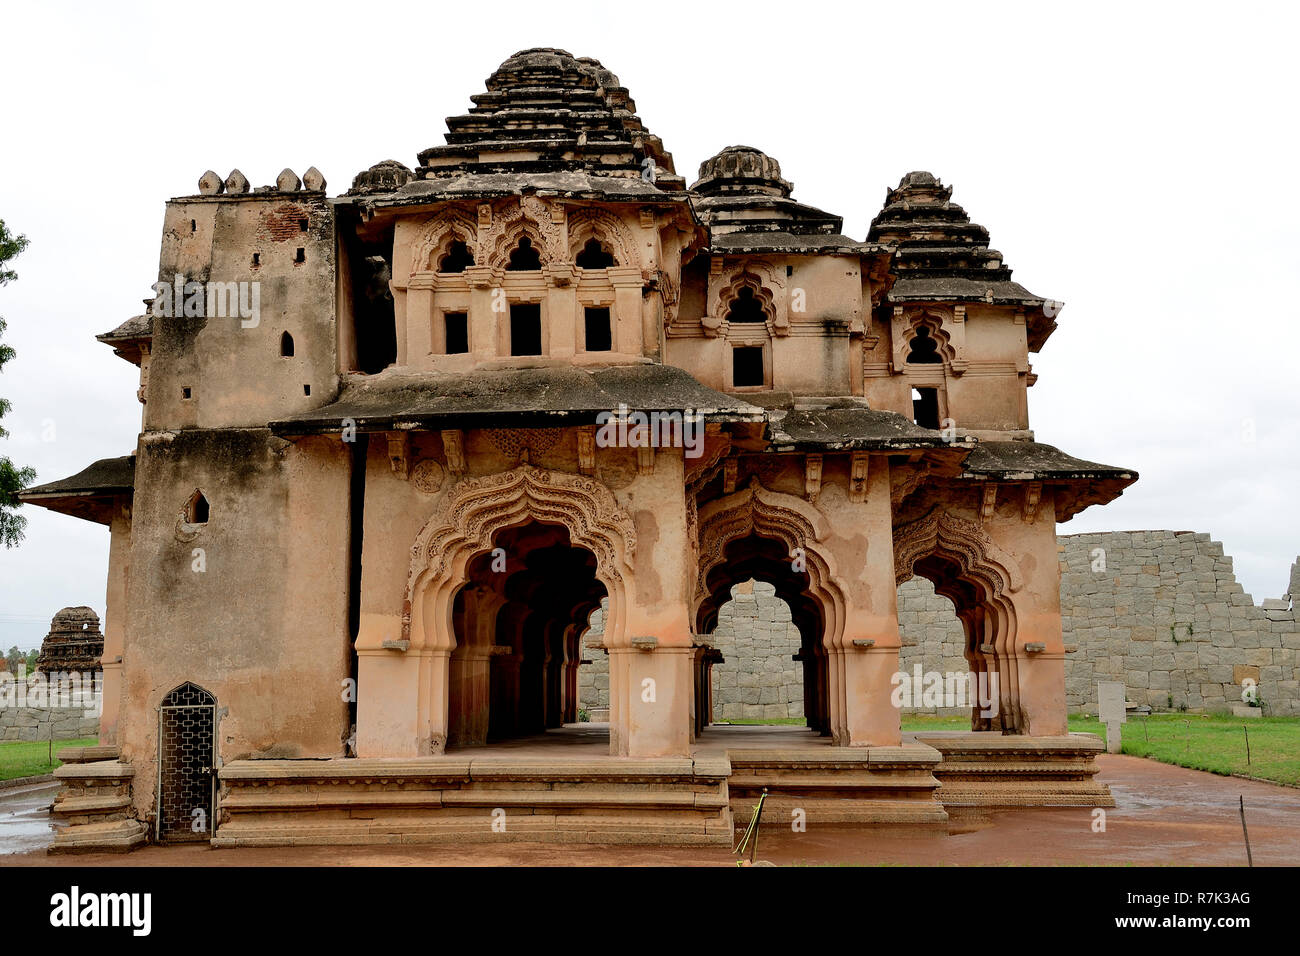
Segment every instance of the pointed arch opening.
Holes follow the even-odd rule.
[[[506,271],[539,271],[542,267],[540,252],[534,247],[532,239],[524,234],[510,253]]]
[[[411,651],[430,659],[417,712],[417,724],[428,729],[428,739],[419,741],[421,752],[441,753],[450,736],[450,698],[457,693],[477,701],[469,709],[489,716],[472,721],[472,732],[457,731],[456,741],[484,739],[490,725],[491,663],[498,625],[522,628],[518,633],[552,666],[557,662],[575,666],[580,661],[577,642],[592,611],[608,596],[603,647],[630,650],[631,638],[627,632],[627,582],[631,580],[637,536],[632,517],[620,506],[607,486],[593,478],[524,465],[510,471],[461,481],[453,487],[413,543],[401,632]],[[578,549],[590,554],[581,556],[581,586],[549,579],[546,560],[535,567],[512,565],[509,550],[495,551],[498,534],[508,532],[515,547],[525,550],[523,533],[508,530],[533,525],[562,527],[568,547],[554,553],[554,567],[573,569]],[[479,639],[472,669],[477,683],[455,691],[449,659],[460,647],[458,631],[468,634],[470,601],[514,607],[513,614],[529,611],[524,621],[501,622],[475,605],[473,619],[493,640]],[[611,753],[626,753],[625,721],[619,708],[624,695],[617,673],[611,673]],[[572,715],[576,704],[576,671],[562,666],[558,671],[546,670],[547,680],[573,689],[550,697]],[[552,600],[565,599],[538,617],[529,604]],[[521,567],[529,573],[507,588],[505,582]],[[359,653],[382,648],[358,640]],[[493,571],[492,561],[505,558],[505,571]],[[562,538],[553,529],[545,531],[554,545]],[[505,574],[503,579],[483,578],[486,573]]]
[[[606,250],[600,240],[594,237],[587,240],[581,251],[575,259],[575,263],[579,268],[591,270],[606,268],[619,265],[614,256]]]
[[[972,730],[1015,734],[1028,732],[1019,703],[1019,666],[1017,652],[1017,617],[1012,595],[1022,587],[1022,576],[1015,559],[1001,550],[978,524],[935,509],[897,529],[895,537],[895,568],[897,584],[902,584],[916,574],[932,582],[935,594],[951,601],[963,632],[963,655],[968,665],[966,682]]]
[[[438,262],[437,272],[449,274],[463,273],[466,268],[475,265],[474,257],[465,241],[458,239],[453,239],[450,244],[448,250]]]
[[[210,517],[210,505],[208,500],[201,490],[196,488],[184,506],[184,519],[186,523],[193,525],[207,524]]]
[[[848,740],[844,698],[844,674],[835,651],[843,645],[846,619],[846,602],[831,560],[819,544],[829,533],[824,516],[802,499],[765,489],[754,479],[747,487],[699,507],[699,560],[694,609],[695,625],[701,635],[711,633],[717,625],[719,609],[729,600],[732,586],[750,579],[771,584],[777,597],[789,606],[792,622],[800,635],[800,648],[795,660],[803,669],[805,724],[815,732],[839,742]]]

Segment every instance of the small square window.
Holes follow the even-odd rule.
[[[445,329],[445,354],[463,354],[469,352],[467,314],[463,312],[449,312],[444,315]]]
[[[939,415],[938,390],[934,388],[912,388],[914,419],[915,423],[922,427],[938,430],[940,426]]]
[[[587,352],[606,351],[612,351],[612,334],[610,310],[608,307],[588,307],[584,309],[585,321],[585,348]]]
[[[192,388],[188,386],[182,386],[182,396],[183,400],[187,400],[191,399],[192,395]]]
[[[297,248],[294,261],[297,264],[305,263],[305,248]]]
[[[542,346],[540,304],[515,304],[510,306],[510,352],[512,356],[539,356],[543,354]]]
[[[763,356],[763,347],[746,347],[733,348],[733,387],[746,387],[763,386],[765,382]]]

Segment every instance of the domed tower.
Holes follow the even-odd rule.
[[[1054,319],[1062,305],[1035,295],[1013,280],[1000,252],[990,248],[988,229],[973,221],[961,206],[951,202],[952,190],[929,172],[915,171],[904,176],[896,189],[888,190],[884,207],[873,221],[867,239],[897,249],[890,266],[895,280],[874,317],[872,333],[877,347],[867,361],[866,395],[873,406],[902,412],[927,428],[954,428],[956,433],[996,440],[1030,438],[1026,389],[1035,381],[1027,355],[1040,349],[1056,326]]]
[[[889,258],[879,248],[844,237],[840,216],[795,201],[777,160],[754,147],[740,145],[727,147],[703,162],[691,191],[694,209],[711,233],[707,253],[694,259],[683,273],[682,309],[669,328],[669,361],[685,368],[709,386],[737,392],[782,392],[807,395],[850,395],[859,379],[863,295],[870,276],[882,277]]]

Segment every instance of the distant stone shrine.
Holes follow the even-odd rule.
[[[1097,683],[1098,693],[1098,718],[1106,727],[1107,753],[1120,753],[1122,748],[1122,726],[1127,720],[1126,687],[1123,682],[1103,681]]]
[[[96,612],[88,606],[64,607],[54,615],[49,633],[44,637],[35,670],[48,676],[55,673],[93,675],[101,670],[101,659],[104,648],[104,637],[100,629],[100,621]]]

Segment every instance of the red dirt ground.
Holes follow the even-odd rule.
[[[1180,768],[1130,756],[1100,755],[1098,779],[1110,786],[1118,807],[1107,812],[1105,833],[1094,832],[1091,808],[1003,811],[955,821],[950,836],[901,835],[895,831],[811,826],[806,834],[764,827],[758,846],[758,859],[782,865],[1198,865],[1245,866],[1246,858],[1237,798],[1244,796],[1255,865],[1300,865],[1300,790]],[[513,843],[497,845],[337,847],[212,849],[206,846],[148,847],[129,854],[95,854],[51,857],[39,852],[4,857],[4,866],[85,865],[143,866],[412,865],[461,866],[658,866],[734,865],[735,857],[724,847],[690,848],[620,847]]]

